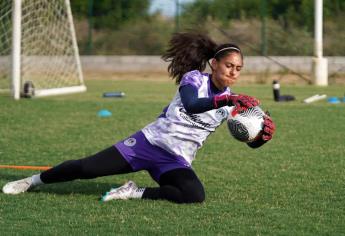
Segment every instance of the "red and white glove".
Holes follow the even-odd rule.
[[[266,111],[266,115],[264,117],[264,123],[263,127],[262,138],[264,141],[268,141],[271,140],[275,131],[276,127],[273,121],[270,116],[269,116]]]
[[[235,106],[235,109],[240,112],[249,108],[254,107],[259,105],[259,100],[254,97],[242,94],[234,95],[230,95],[227,94],[223,95],[217,95],[213,97],[214,108],[218,108],[226,105],[233,106]]]
[[[252,148],[258,148],[266,143],[270,140],[271,140],[276,128],[274,123],[269,115],[269,114],[267,111],[266,114],[264,117],[264,123],[263,127],[262,134],[259,138],[252,142],[246,144]]]

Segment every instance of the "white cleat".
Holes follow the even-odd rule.
[[[32,188],[32,178],[30,177],[16,181],[10,182],[3,186],[2,191],[6,194],[14,194],[12,195],[23,193],[27,191],[31,188]]]
[[[101,197],[101,201],[105,202],[108,201],[118,199],[122,199],[124,200],[129,199],[134,197],[133,195],[138,188],[136,184],[132,181],[128,181],[128,182],[121,186],[117,188],[110,188],[112,189],[108,192],[107,192]]]

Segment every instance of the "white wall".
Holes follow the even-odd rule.
[[[159,56],[81,56],[82,67],[84,71],[95,71],[118,72],[166,72],[168,63],[164,62]],[[243,73],[274,72],[284,71],[285,70],[272,61],[264,57],[247,56],[244,60],[244,66]],[[275,60],[299,73],[311,73],[312,57],[271,57]],[[345,74],[345,57],[328,57],[328,62],[329,74],[340,71]],[[0,59],[0,74],[10,69],[10,57],[2,56]],[[45,67],[45,63],[41,62],[48,59],[44,57],[36,57],[37,62],[35,67],[40,68]]]
[[[166,72],[168,63],[164,62],[159,56],[82,56],[81,58],[82,66],[84,71],[94,71],[123,72]],[[244,60],[244,66],[243,73],[270,72],[275,72],[284,71],[284,69],[274,62],[265,57],[247,56]],[[286,57],[281,56],[277,57],[271,57],[276,61],[299,73],[311,73],[312,61],[312,57]],[[342,70],[345,74],[345,57],[327,57],[329,63],[328,67],[330,73],[338,72],[342,67]]]

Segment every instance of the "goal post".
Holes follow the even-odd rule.
[[[16,100],[20,99],[20,65],[21,43],[21,0],[14,0],[13,3],[12,22],[13,26],[12,33],[12,51],[11,49],[12,57],[11,71],[12,79],[12,92],[13,96]]]
[[[320,86],[327,86],[328,84],[328,62],[327,58],[323,57],[323,0],[314,0],[314,56],[312,59],[312,75],[314,84]]]
[[[33,87],[33,96],[37,97],[73,93],[86,91],[86,87],[84,83],[72,15],[70,4],[70,0],[1,0],[0,7],[0,61],[6,62],[0,68],[0,90],[6,89],[6,82],[12,93],[14,99],[20,99],[21,95],[25,92],[25,84],[30,83]]]

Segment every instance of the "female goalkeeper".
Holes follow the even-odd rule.
[[[235,94],[230,90],[229,86],[233,85],[239,77],[243,64],[243,56],[239,47],[233,44],[226,44],[218,45],[205,35],[190,33],[179,33],[172,36],[169,48],[163,56],[164,60],[170,62],[168,69],[171,77],[177,81],[178,89],[169,105],[164,108],[162,112],[156,120],[131,136],[96,154],[82,159],[66,161],[42,173],[20,180],[7,183],[3,188],[3,192],[7,194],[17,194],[25,192],[39,185],[82,179],[89,179],[98,177],[146,170],[159,185],[159,187],[149,188],[138,188],[134,182],[130,181],[118,188],[113,188],[102,197],[102,201],[108,201],[114,199],[129,199],[133,198],[152,199],[163,199],[178,203],[190,203],[203,202],[205,198],[204,188],[191,166],[197,151],[203,144],[208,136],[225,120],[232,106],[240,110],[259,105],[258,99],[245,95]],[[264,127],[262,137],[248,145],[253,148],[259,147],[271,139],[276,126],[268,115],[264,118]],[[212,74],[204,73],[207,62],[211,66]]]

